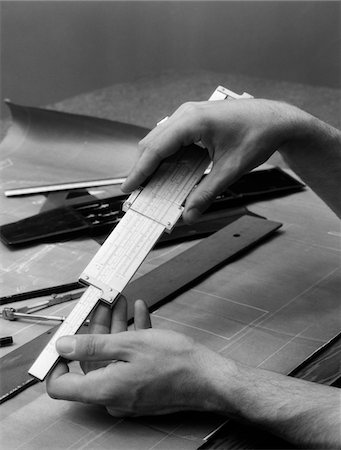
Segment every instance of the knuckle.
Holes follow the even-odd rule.
[[[211,202],[215,199],[215,194],[211,190],[207,189],[200,191],[200,199],[202,203],[206,205],[207,204]]]
[[[155,158],[159,157],[159,147],[155,139],[149,139],[145,138],[144,140],[140,141],[138,145],[140,153],[145,157],[151,157]]]
[[[103,385],[98,385],[96,389],[96,402],[103,405],[107,404],[108,400],[108,391],[105,383],[101,384]],[[114,397],[114,396],[111,392],[110,397],[112,400]]]
[[[148,146],[148,142],[147,138],[145,138],[138,142],[137,148],[138,146],[138,151],[141,153],[143,153],[146,149]]]
[[[97,348],[95,336],[93,335],[88,335],[86,340],[85,347],[85,353],[86,355],[91,357],[95,355],[96,353]]]
[[[196,102],[191,102],[191,101],[183,104],[178,108],[178,112],[181,113],[188,115],[196,115],[198,111],[198,103]]]
[[[207,110],[205,106],[205,103],[201,102],[187,102],[180,107],[179,112],[185,116],[192,129],[197,130],[204,132],[205,130],[209,130],[210,126],[210,122],[207,114]]]

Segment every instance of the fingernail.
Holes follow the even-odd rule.
[[[197,221],[201,213],[200,212],[197,208],[192,208],[188,210],[186,214],[186,221],[188,224],[192,224]]]
[[[126,190],[126,185],[124,182],[121,186],[121,188],[122,192],[127,193],[128,193],[127,188]]]
[[[74,352],[76,342],[74,338],[70,337],[62,337],[58,339],[56,343],[56,347],[59,353],[68,354],[73,353],[73,350]]]

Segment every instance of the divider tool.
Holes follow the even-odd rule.
[[[123,208],[126,213],[80,276],[80,281],[89,286],[75,307],[43,350],[29,370],[29,374],[42,381],[58,361],[59,356],[55,348],[55,343],[60,336],[76,334],[88,316],[100,300],[104,301],[112,305],[126,286],[161,235],[165,231],[170,232],[182,214],[184,201],[205,172],[210,162],[206,149],[195,145],[191,145],[163,161],[146,186],[133,192],[125,203]],[[219,86],[212,95],[209,100],[253,98],[247,94],[239,95]]]

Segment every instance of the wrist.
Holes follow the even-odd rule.
[[[323,145],[332,145],[336,140],[338,146],[340,143],[340,135],[339,131],[307,112],[295,106],[289,104],[281,103],[282,114],[285,118],[286,125],[283,128],[282,137],[283,143],[279,150],[284,154],[290,154],[290,150],[295,149],[308,150],[319,149]]]
[[[218,354],[202,346],[198,346],[195,355],[196,364],[194,369],[196,373],[200,373],[200,392],[198,392],[197,399],[200,403],[198,409],[222,414],[235,415],[234,399],[233,399],[238,389],[238,365],[232,360],[224,358]]]
[[[316,118],[312,116],[308,113],[293,105],[284,102],[274,101],[270,101],[271,108],[273,111],[274,119],[277,123],[277,127],[275,124],[273,127],[274,132],[278,133],[280,139],[281,145],[291,143],[297,141],[302,141],[311,140],[315,124]]]

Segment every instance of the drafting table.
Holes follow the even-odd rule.
[[[152,314],[153,325],[185,333],[223,355],[255,366],[287,373],[306,358],[323,343],[339,332],[340,256],[340,224],[334,214],[309,190],[292,195],[249,205],[251,211],[284,224],[281,231],[234,262],[224,267]],[[37,384],[0,406],[1,419],[0,438],[7,448],[46,449],[192,449],[201,446],[203,436],[211,431],[217,423],[217,417],[209,414],[182,414],[162,417],[121,420],[108,416],[102,408],[50,399],[46,394],[44,384]],[[339,128],[339,92],[333,89],[254,79],[250,77],[206,72],[168,73],[130,83],[124,83],[69,99],[52,106],[58,110],[90,115],[136,124],[149,128],[182,103],[189,100],[205,100],[217,85],[221,84],[237,92],[247,91],[256,97],[279,99],[294,103]],[[1,288],[5,294],[21,290],[32,289],[43,282],[48,286],[75,281],[98,248],[98,244],[90,239],[80,239],[60,244],[43,244],[32,249],[9,252],[1,243]],[[44,323],[34,324],[18,321],[2,323],[2,335],[11,334],[16,342],[14,346],[1,349],[0,357],[43,332],[52,325]],[[7,199],[1,196],[2,223],[38,212],[44,200],[44,196],[34,196],[30,202],[25,199]],[[187,242],[182,244],[158,249],[152,252],[138,271],[143,274],[195,243]],[[54,307],[51,313],[64,315],[70,306]],[[0,158],[0,169],[5,170],[7,162]],[[282,165],[280,158],[275,156],[271,162]]]

